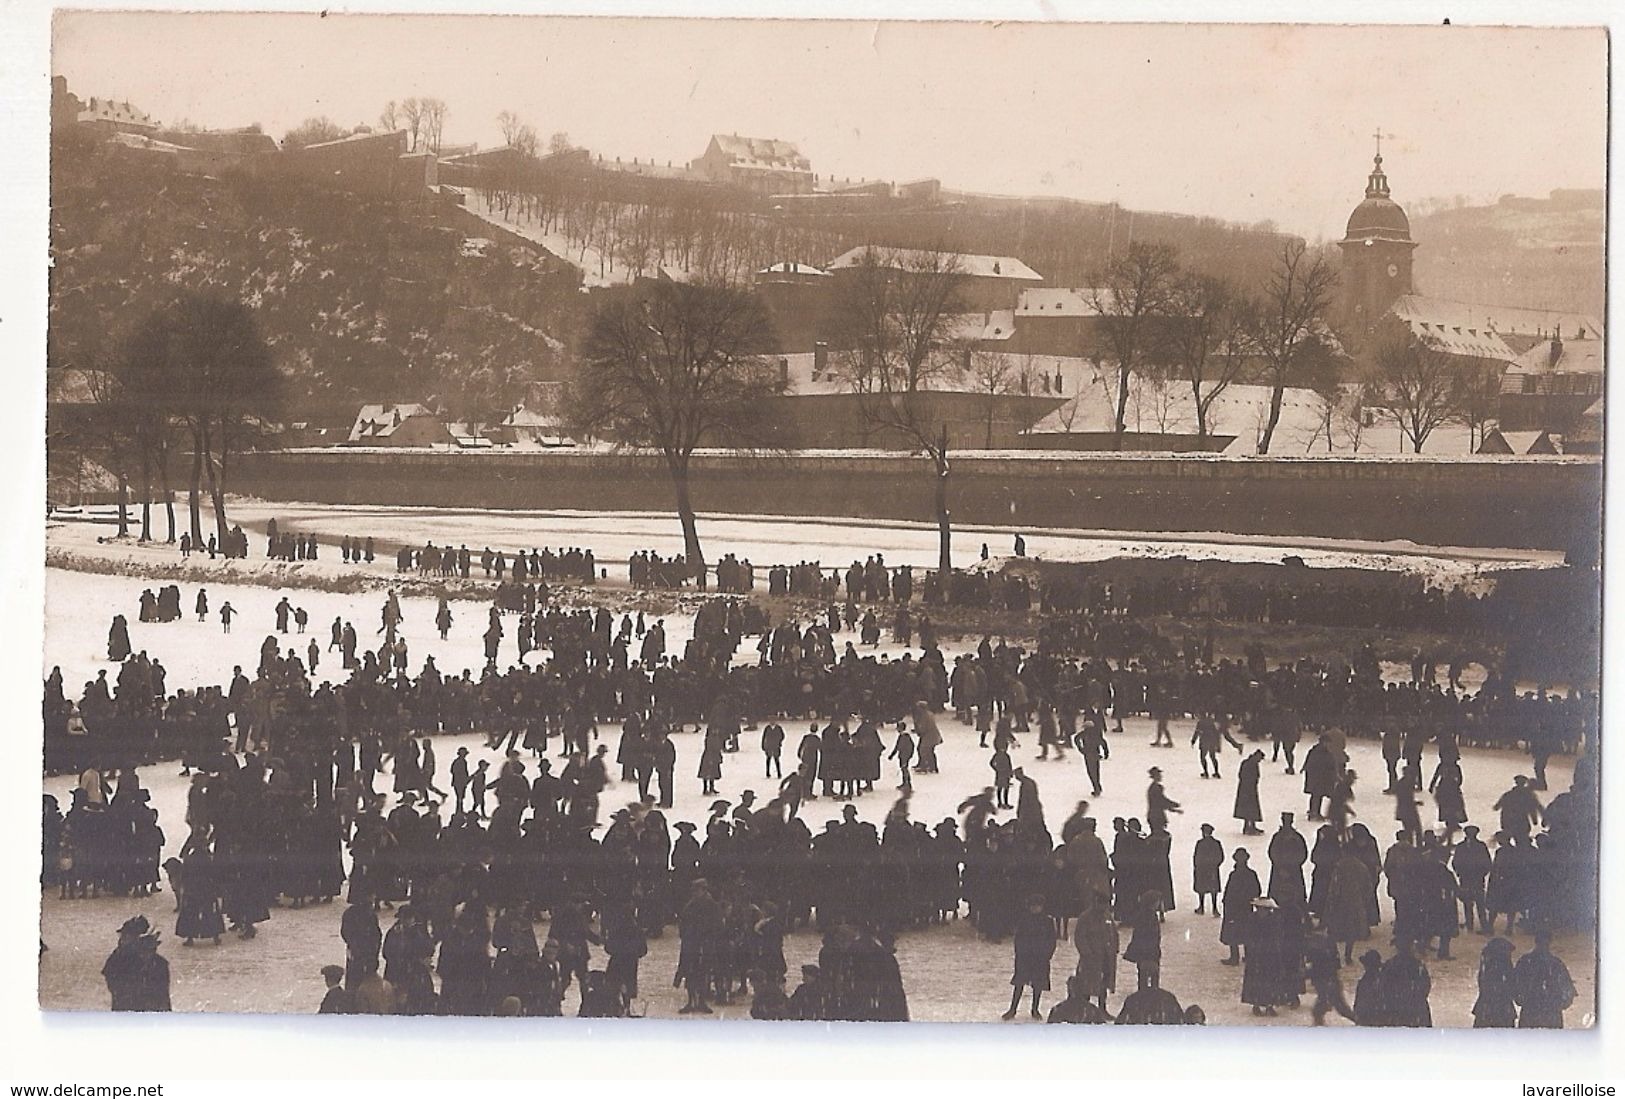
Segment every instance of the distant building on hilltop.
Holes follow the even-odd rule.
[[[358,194],[388,198],[411,198],[426,195],[437,186],[437,159],[431,151],[407,152],[408,137],[405,131],[357,134],[284,152],[284,167],[293,174]]]
[[[51,122],[54,131],[61,132],[74,128],[104,136],[120,133],[151,135],[159,128],[157,122],[143,111],[128,102],[101,97],[82,99],[69,90],[66,78],[59,75],[52,78]]]
[[[764,194],[798,194],[812,191],[815,180],[809,161],[792,142],[718,134],[713,136],[704,153],[690,166],[705,178],[713,182],[728,184]]]

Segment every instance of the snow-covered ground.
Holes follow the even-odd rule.
[[[682,534],[674,513],[638,512],[601,513],[293,503],[243,499],[230,504],[231,519],[257,532],[274,516],[280,528],[318,535],[325,561],[336,562],[343,537],[374,537],[380,546],[466,544],[472,550],[579,546],[592,549],[601,566],[611,566],[610,580],[624,581],[628,556],[646,549],[668,556],[683,552]],[[1310,568],[1348,568],[1412,573],[1440,586],[1470,583],[1505,570],[1562,567],[1561,551],[1426,546],[1408,542],[1377,542],[1305,537],[1275,538],[1218,532],[1179,534],[1022,527],[1028,555],[1042,561],[1093,562],[1124,558],[1172,558],[1267,563],[1297,558]],[[880,551],[890,565],[935,568],[938,558],[938,533],[933,525],[895,521],[714,514],[699,517],[699,533],[709,561],[730,553],[756,563],[760,585],[766,566],[811,560],[836,569]],[[133,559],[176,561],[179,552],[162,544],[128,550],[96,545],[96,539],[113,533],[104,524],[60,523],[48,528],[48,547],[101,554],[125,554]],[[995,558],[1012,552],[1015,528],[966,525],[955,528],[953,546],[956,568],[977,564],[984,543]],[[372,567],[393,572],[393,554]],[[250,562],[263,551],[263,540],[254,540]],[[162,517],[155,515],[155,530],[162,532]]]
[[[1218,964],[1217,921],[1190,910],[1188,856],[1202,822],[1214,823],[1227,848],[1241,842],[1264,861],[1266,837],[1243,839],[1230,815],[1236,755],[1227,756],[1224,781],[1200,780],[1187,723],[1175,723],[1176,750],[1150,748],[1149,723],[1135,720],[1113,740],[1104,794],[1092,804],[1096,817],[1143,816],[1146,768],[1157,764],[1167,772],[1168,792],[1186,808],[1172,823],[1179,905],[1165,926],[1163,982],[1185,1001],[1201,1002],[1213,1024],[1303,1025],[1307,1009],[1269,1020],[1254,1020],[1238,998],[1240,973]],[[161,625],[136,622],[136,600],[147,579],[47,569],[46,666],[62,664],[70,691],[104,667],[107,623],[113,613],[126,613],[134,645],[164,662],[170,688],[226,681],[233,662],[250,666],[273,621],[274,589],[228,581],[223,565],[219,580],[208,583],[213,608],[228,598],[241,615],[228,638],[215,617]],[[311,1012],[322,995],[319,966],[343,959],[338,905],[294,911],[279,908],[256,940],[185,949],[170,936],[164,950],[172,965],[177,1010]],[[984,943],[962,922],[947,928],[904,934],[897,948],[915,1019],[948,1021],[994,1020],[1007,1002],[1010,946]],[[43,900],[41,1004],[51,1009],[103,1009],[108,1002],[98,971],[121,921],[140,911],[166,930],[172,928],[172,896],[62,901],[51,891]],[[987,757],[973,733],[948,717],[941,775],[918,777],[910,812],[930,824],[950,816],[960,799],[988,783]],[[444,672],[481,665],[482,608],[460,603],[449,640],[442,643],[428,623],[434,608],[427,597],[404,600],[413,667],[431,653]],[[1469,1026],[1479,938],[1458,939],[1455,961],[1432,962],[1434,1019],[1440,1025]],[[326,650],[329,623],[336,614],[355,622],[364,639],[376,629],[382,596],[295,590],[291,600],[311,612],[311,630],[324,651],[317,678],[332,670]],[[1489,805],[1528,764],[1519,754],[1470,749],[1465,760],[1468,806],[1475,820],[1489,821]],[[1017,754],[1037,778],[1053,829],[1089,789],[1080,761],[1033,763],[1031,741]],[[674,1016],[683,998],[669,986],[678,942],[671,934],[651,944],[641,980],[651,1016]],[[184,839],[184,781],[170,763],[145,770],[172,855]],[[1374,743],[1353,742],[1352,766],[1368,779],[1358,810],[1380,837],[1390,833],[1391,806],[1373,781],[1384,770]],[[700,737],[680,735],[675,819],[704,819],[707,804],[695,775]],[[755,741],[747,732],[740,755],[727,757],[720,795],[734,801],[745,788],[765,795],[776,784],[763,779]],[[1594,1007],[1594,954],[1590,943],[1574,936],[1557,942],[1581,989],[1570,1024],[1586,1021]],[[1261,792],[1269,821],[1281,810],[1302,811],[1301,779],[1267,766]],[[856,802],[861,817],[879,823],[893,802],[890,772],[880,789]],[[792,975],[818,952],[817,937],[800,932],[785,944]],[[443,762],[464,744],[476,758],[494,758],[477,737],[447,737],[439,750]],[[1057,991],[1073,964],[1073,948],[1063,943],[1052,966]],[[802,810],[815,832],[837,808],[821,800]],[[1552,790],[1565,789],[1573,762],[1562,758],[1551,766]],[[605,795],[605,814],[636,793],[619,783]],[[666,618],[674,645],[686,637],[691,623],[678,614]],[[43,784],[65,803],[70,779]],[[182,582],[182,609],[191,609],[196,583]],[[1119,972],[1119,987],[1132,988],[1132,966]],[[723,1016],[743,1017],[748,1005],[720,1009]],[[619,730],[607,725],[601,732],[613,749]],[[291,634],[283,644],[305,643]]]
[[[539,223],[526,219],[513,219],[487,201],[483,193],[475,188],[443,188],[463,194],[465,208],[480,218],[537,244],[559,258],[581,269],[585,287],[598,287],[625,284],[631,277],[624,268],[616,265],[613,258],[588,245],[584,248],[568,239],[562,231],[546,231]]]

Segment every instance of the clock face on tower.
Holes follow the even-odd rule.
[[[1387,268],[1387,275],[1391,278],[1397,277],[1399,269],[1396,264],[1389,264]]]

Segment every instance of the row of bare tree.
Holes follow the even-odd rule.
[[[283,382],[249,307],[216,293],[188,293],[148,315],[88,376],[93,406],[92,433],[100,444],[120,485],[119,534],[128,534],[127,500],[132,481],[138,489],[142,507],[140,540],[152,539],[151,503],[156,496],[166,502],[169,541],[176,540],[176,522],[171,489],[179,462],[189,458],[188,497],[190,535],[194,543],[202,545],[201,494],[208,492],[219,542],[224,545],[228,525],[224,496],[231,459],[262,433],[265,421],[280,399]]]

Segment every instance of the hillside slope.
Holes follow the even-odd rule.
[[[1412,235],[1420,244],[1414,256],[1417,288],[1427,294],[1475,302],[1588,312],[1600,318],[1604,313],[1605,285],[1604,251],[1606,206],[1603,191],[1556,191],[1544,200],[1506,196],[1493,206],[1451,206],[1429,210],[1423,207],[1412,212]]]
[[[578,272],[536,252],[463,235],[448,209],[430,201],[397,203],[369,200],[290,179],[205,178],[119,155],[107,146],[63,141],[53,149],[49,365],[91,367],[105,362],[121,335],[156,306],[185,289],[221,291],[252,305],[288,379],[287,420],[343,421],[362,402],[416,400],[441,402],[455,415],[471,415],[522,400],[528,381],[558,378],[582,308]]]

